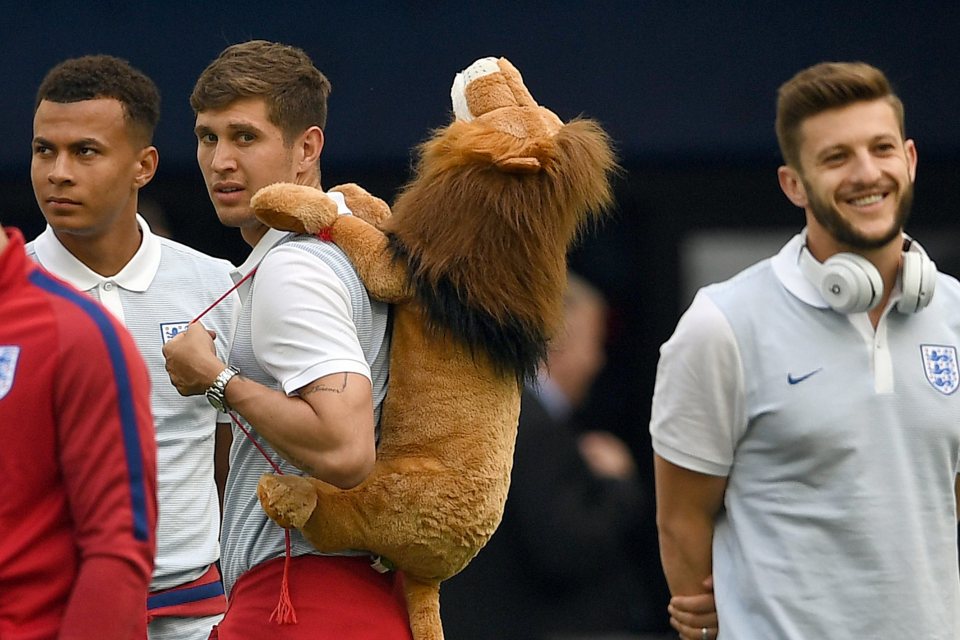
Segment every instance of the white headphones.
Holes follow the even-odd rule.
[[[818,262],[807,249],[805,232],[799,258],[799,266],[804,276],[815,286],[832,309],[843,314],[866,312],[876,306],[882,297],[883,285],[879,271],[869,260],[858,254],[848,252],[835,254],[822,263]],[[930,259],[919,243],[905,236],[905,244],[900,275],[902,296],[895,306],[900,313],[915,313],[930,304],[934,291],[937,272],[935,263]]]

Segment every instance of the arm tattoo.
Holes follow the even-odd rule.
[[[343,381],[339,388],[328,385],[324,383],[320,383],[302,391],[300,394],[301,398],[316,392],[325,391],[340,394],[345,391],[347,384],[348,374],[343,372]]]

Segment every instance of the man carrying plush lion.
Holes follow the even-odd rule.
[[[285,589],[310,637],[441,639],[439,583],[463,569],[487,541],[502,517],[516,437],[521,384],[534,374],[560,318],[567,249],[588,216],[612,202],[609,175],[616,167],[608,139],[596,123],[584,120],[566,124],[533,101],[518,72],[506,59],[482,58],[458,75],[452,91],[456,119],[421,146],[416,172],[392,210],[353,184],[322,193],[315,164],[322,146],[322,126],[301,122],[290,132],[274,122],[290,105],[244,94],[224,98],[223,79],[238,71],[259,79],[266,71],[245,48],[271,48],[267,42],[229,48],[201,77],[192,100],[197,116],[198,156],[220,219],[239,228],[255,250],[236,276],[257,274],[239,290],[243,306],[230,360],[242,374],[213,357],[207,333],[198,325],[167,345],[171,378],[183,394],[203,394],[240,414],[227,488],[223,536],[224,580],[231,599],[220,637],[302,637],[264,627],[278,582],[283,587],[277,620],[295,622]],[[330,559],[346,549],[361,549],[402,570],[406,607],[394,600],[395,575],[374,576],[367,555]],[[384,398],[387,349],[382,305],[370,300],[393,303],[390,391]],[[282,543],[264,514],[293,533],[285,561]],[[383,418],[374,462],[374,431],[383,398]]]
[[[218,217],[225,226],[238,228],[253,252],[234,274],[235,281],[256,271],[239,289],[242,305],[227,366],[216,358],[201,320],[165,348],[171,380],[184,395],[204,394],[233,412],[241,422],[234,429],[221,535],[223,580],[229,600],[228,612],[213,634],[223,640],[238,638],[328,638],[392,640],[411,637],[397,574],[374,572],[367,554],[322,555],[297,532],[291,532],[289,565],[285,571],[285,531],[271,522],[260,508],[255,488],[261,475],[274,470],[271,461],[285,474],[309,475],[344,489],[358,484],[372,469],[375,457],[375,430],[386,385],[389,342],[386,305],[370,299],[348,259],[334,244],[311,237],[270,230],[253,216],[249,200],[262,187],[279,181],[320,188],[319,160],[323,144],[329,83],[301,49],[276,43],[253,41],[229,47],[200,75],[190,100],[196,114],[198,161]],[[293,611],[274,613],[284,577],[288,582]]]

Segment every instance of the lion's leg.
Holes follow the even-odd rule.
[[[317,506],[317,495],[313,484],[307,479],[299,476],[264,474],[260,480],[257,491],[262,507],[267,515],[281,526],[285,528],[300,528],[307,522]]]
[[[282,527],[299,529],[310,542],[321,551],[331,552],[360,547],[368,534],[363,524],[367,519],[361,506],[362,496],[357,492],[345,491],[316,479],[292,475],[282,475],[265,474],[260,480],[257,490],[261,505],[267,515]]]
[[[404,263],[393,260],[386,236],[376,228],[358,217],[350,216],[340,216],[331,228],[331,238],[347,255],[355,267],[364,285],[373,297],[384,302],[397,303],[409,298],[406,270]]]
[[[300,233],[314,234],[330,225],[337,218],[338,212],[337,204],[319,189],[302,185],[276,183],[258,190],[251,200],[250,204],[259,220],[272,228]]]
[[[355,183],[346,183],[332,188],[330,191],[342,193],[348,207],[355,216],[380,229],[382,225],[391,215],[390,209],[386,202],[374,196]]]

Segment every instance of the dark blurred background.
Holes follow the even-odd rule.
[[[173,237],[207,252],[239,262],[247,252],[237,233],[219,228],[194,160],[193,116],[187,100],[195,78],[225,45],[253,38],[278,40],[303,47],[334,85],[322,165],[324,186],[354,180],[388,201],[409,175],[412,147],[449,118],[449,88],[454,73],[480,56],[507,56],[518,66],[534,96],[566,120],[582,114],[599,120],[617,142],[624,171],[617,183],[618,208],[571,255],[571,265],[606,293],[612,308],[608,366],[597,383],[586,413],[595,426],[619,433],[634,449],[647,479],[651,463],[647,425],[658,347],[669,336],[694,287],[726,276],[756,258],[773,252],[802,224],[802,217],[780,193],[775,173],[780,160],[773,130],[775,89],[802,67],[824,60],[864,60],[885,69],[906,106],[908,135],[917,141],[920,157],[914,216],[909,228],[945,271],[960,273],[960,251],[952,196],[960,170],[960,2],[770,2],[763,0],[732,2],[372,2],[59,2],[4,4],[0,41],[4,86],[0,96],[0,182],[7,196],[0,210],[0,222],[21,227],[29,240],[43,229],[28,178],[34,92],[47,68],[67,57],[103,52],[126,58],[156,80],[163,97],[163,113],[155,140],[161,159],[158,175],[142,194],[164,209]],[[648,566],[652,581],[660,580],[656,549],[638,549],[638,562]]]

